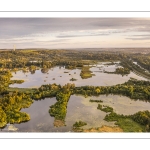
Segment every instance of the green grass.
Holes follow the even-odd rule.
[[[82,69],[80,75],[82,79],[92,78],[91,77],[95,74],[90,74],[92,73],[89,69],[91,68],[89,66],[86,66],[82,67]]]
[[[123,129],[124,132],[140,132],[144,131],[144,126],[141,125],[132,120],[133,119],[127,118],[119,118],[117,122],[115,124],[119,126],[119,127]]]
[[[116,122],[115,124],[119,126],[119,127],[123,129],[124,132],[145,132],[146,130],[146,126],[142,125],[141,124],[136,122],[132,119],[130,115],[129,116],[125,115],[121,115],[114,113],[116,112],[111,112],[111,113],[105,116],[104,120],[109,122],[113,121],[117,121]]]

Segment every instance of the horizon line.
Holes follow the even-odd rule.
[[[14,50],[19,50],[32,49],[51,49],[55,50],[62,49],[120,49],[124,48],[124,49],[137,48],[135,49],[142,48],[150,48],[150,47],[104,47],[96,48],[92,47],[94,48],[17,48]],[[13,48],[0,48],[0,50],[13,50]]]

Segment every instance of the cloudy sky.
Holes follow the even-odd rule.
[[[14,43],[17,48],[74,48],[91,48],[124,47],[150,47],[150,18],[0,18],[0,49],[7,48],[13,48]]]

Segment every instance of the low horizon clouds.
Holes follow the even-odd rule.
[[[0,48],[12,48],[12,44],[16,44],[16,47],[21,48],[31,47],[36,48],[71,48],[98,47],[133,47],[140,46],[138,47],[146,46],[150,46],[150,18],[0,18]],[[134,41],[138,41],[139,40],[138,46]],[[104,43],[101,41],[106,41]]]

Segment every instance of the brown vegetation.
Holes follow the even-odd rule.
[[[98,128],[84,129],[83,132],[123,132],[123,130],[119,127],[103,126]]]

